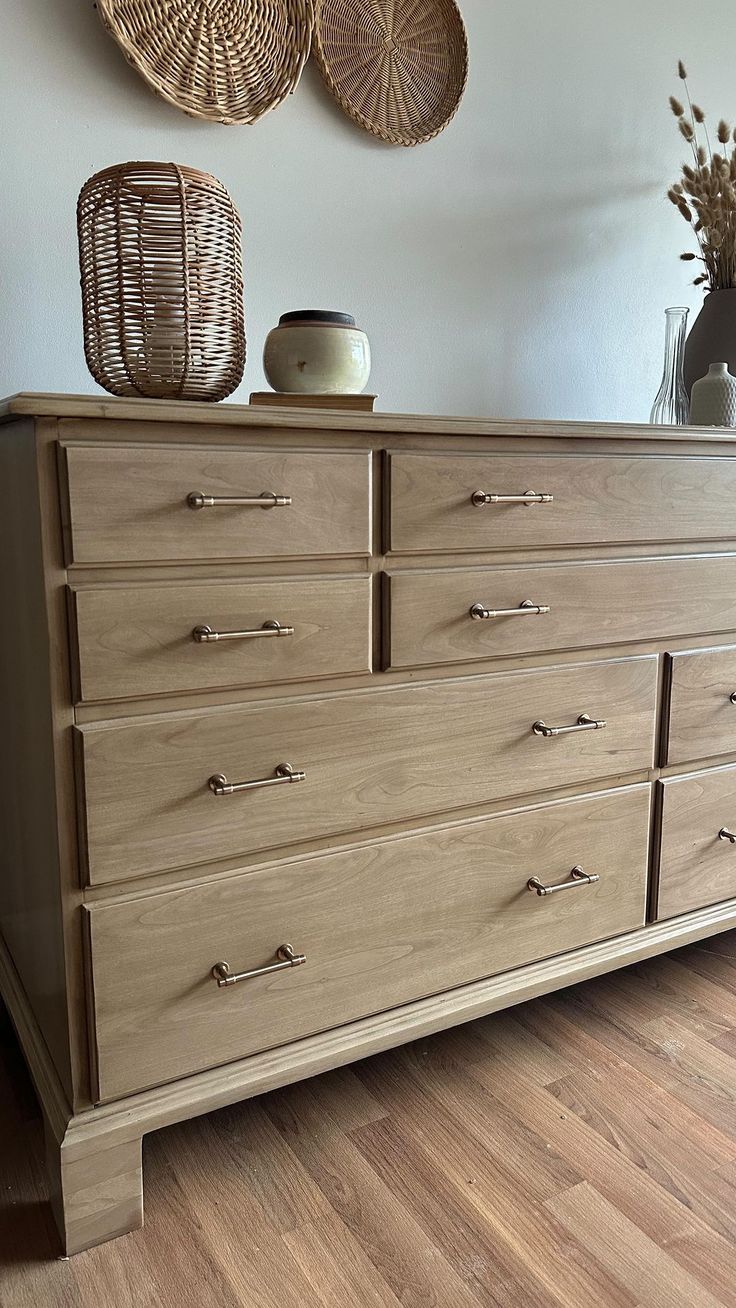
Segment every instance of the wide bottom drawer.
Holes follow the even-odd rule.
[[[661,848],[658,899],[658,918],[668,918],[736,896],[736,767],[732,766],[659,782],[662,791]]]
[[[367,845],[202,885],[87,906],[100,1101],[106,1100],[218,1064],[640,926],[644,923],[650,789],[642,784]],[[212,968],[226,963],[230,973],[257,973],[230,985],[219,986]],[[540,894],[527,886],[533,877],[543,886],[565,885],[558,893]],[[307,962],[289,967],[285,945]],[[285,968],[258,973],[281,961]]]

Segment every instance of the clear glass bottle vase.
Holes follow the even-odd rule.
[[[689,403],[683,377],[684,350],[687,320],[689,311],[687,307],[669,307],[665,311],[665,349],[662,381],[651,411],[650,420],[651,424],[670,425],[686,425],[689,420]]]

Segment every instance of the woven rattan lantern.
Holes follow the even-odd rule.
[[[115,395],[211,401],[223,399],[237,387],[243,375],[245,356],[242,286],[241,226],[239,216],[227,189],[211,175],[173,163],[133,162],[114,166],[94,175],[83,187],[77,204],[85,352],[89,368],[97,383]]]

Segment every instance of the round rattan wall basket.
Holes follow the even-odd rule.
[[[456,0],[315,0],[313,51],[325,83],[345,112],[364,128],[389,143],[410,146],[431,140],[447,126],[459,107],[466,84],[468,64],[467,34]]]
[[[114,395],[210,401],[222,400],[238,386],[244,372],[245,348],[240,218],[228,191],[216,178],[194,169],[165,162],[131,162],[110,167],[87,180],[80,194],[77,209],[85,353],[88,366],[97,383]]]
[[[312,22],[312,0],[97,0],[100,18],[127,58],[155,92],[189,115],[226,124],[251,124],[281,103],[297,86],[310,49]]]

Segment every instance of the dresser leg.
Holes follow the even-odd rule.
[[[101,1132],[88,1140],[80,1141],[72,1123],[61,1143],[45,1120],[46,1157],[49,1175],[50,1199],[65,1253],[70,1255],[143,1227],[142,1137],[122,1142]]]

